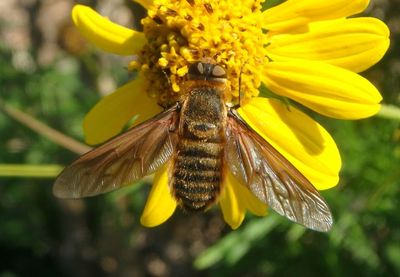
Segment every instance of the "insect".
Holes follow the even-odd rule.
[[[220,65],[204,62],[198,62],[190,65],[187,82],[183,85],[188,94],[184,99],[147,121],[114,138],[82,156],[63,170],[56,180],[53,189],[55,196],[63,198],[78,198],[100,194],[117,189],[130,184],[154,172],[164,164],[170,160],[169,175],[169,185],[173,195],[181,207],[187,211],[203,211],[217,201],[225,175],[228,170],[259,199],[278,213],[295,222],[317,231],[328,231],[332,224],[332,215],[325,201],[311,183],[285,158],[257,133],[241,118],[236,109],[227,107],[224,100],[227,79],[225,69]]]

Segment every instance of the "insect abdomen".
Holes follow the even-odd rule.
[[[218,142],[205,142],[182,138],[179,144],[179,153],[176,157],[174,175],[174,183],[173,185],[176,199],[179,199],[183,208],[188,211],[202,211],[214,202],[219,194],[222,177],[222,145]]]
[[[215,202],[220,192],[222,180],[223,146],[225,142],[225,133],[226,109],[219,92],[221,91],[208,87],[194,89],[182,107],[179,130],[179,142],[177,146],[177,154],[175,158],[172,180],[173,194],[185,211],[202,211]]]

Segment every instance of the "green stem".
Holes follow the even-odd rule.
[[[394,105],[389,105],[383,104],[380,110],[376,116],[379,117],[393,120],[400,121],[400,108]]]
[[[27,114],[11,106],[6,103],[0,98],[0,110],[5,112],[10,117],[31,129],[43,136],[49,139],[63,147],[69,150],[78,154],[82,154],[87,152],[92,148],[88,146],[52,128],[51,128],[38,120]]]
[[[20,177],[24,178],[28,177],[47,178],[53,178],[57,176],[62,170],[63,166],[58,165],[54,164],[44,165],[32,165],[10,164],[0,164],[0,177]]]

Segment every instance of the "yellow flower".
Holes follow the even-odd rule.
[[[289,0],[268,10],[262,11],[262,0],[190,0],[178,1],[156,0],[136,0],[148,10],[148,16],[142,20],[144,31],[140,32],[117,25],[83,5],[76,5],[73,10],[73,21],[84,36],[101,49],[116,54],[134,56],[128,69],[138,71],[138,77],[103,99],[89,112],[84,122],[84,130],[88,144],[98,144],[117,134],[133,116],[137,116],[135,125],[153,116],[161,111],[160,105],[167,106],[177,101],[184,91],[179,87],[187,72],[189,64],[204,57],[211,57],[219,64],[226,68],[231,92],[226,101],[238,104],[239,88],[239,76],[241,76],[241,107],[237,110],[247,123],[282,154],[320,190],[331,188],[337,184],[341,161],[335,142],[322,126],[302,112],[277,100],[258,97],[261,83],[276,94],[293,100],[323,115],[343,119],[359,119],[374,115],[379,110],[381,97],[376,88],[367,80],[357,74],[373,65],[381,59],[389,45],[389,32],[385,24],[377,19],[365,17],[346,18],[364,10],[368,4],[368,0],[334,0],[330,1],[308,0]],[[224,218],[232,228],[237,228],[243,221],[246,209],[257,215],[266,215],[266,205],[262,203],[228,173],[219,200]],[[155,226],[169,219],[177,205],[168,188],[168,163],[155,174],[154,183],[141,218],[142,225]],[[169,83],[165,76],[166,72],[169,77]]]

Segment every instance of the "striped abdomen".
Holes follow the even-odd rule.
[[[222,179],[223,155],[223,146],[225,141],[224,132],[226,116],[226,109],[216,90],[212,88],[205,87],[193,90],[192,93],[185,102],[182,108],[179,129],[179,141],[173,170],[172,185],[175,197],[183,208],[188,211],[202,211],[215,202],[220,192]]]

